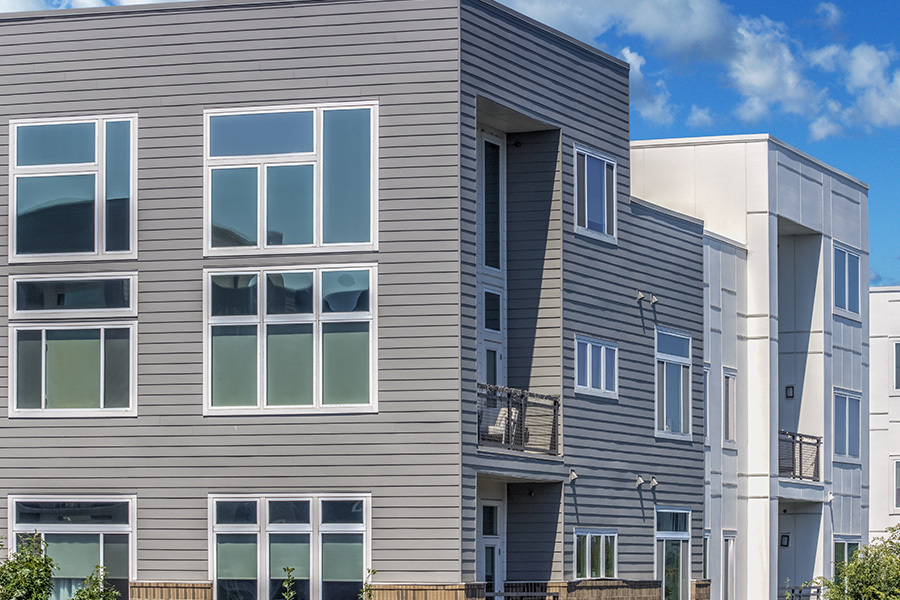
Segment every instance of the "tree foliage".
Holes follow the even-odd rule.
[[[21,539],[16,551],[12,552],[0,566],[0,600],[48,600],[53,592],[53,572],[56,567],[54,562],[45,552],[46,544],[40,536],[36,534]]]
[[[848,563],[840,563],[836,565],[835,579],[819,578],[813,583],[822,586],[824,600],[900,600],[900,526],[888,528],[886,537],[874,539],[868,546],[861,546]]]
[[[105,567],[97,566],[93,572],[82,582],[81,586],[75,593],[73,600],[119,600],[120,596],[119,592],[107,582],[107,573]]]

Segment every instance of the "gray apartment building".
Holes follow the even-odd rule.
[[[38,531],[58,564],[56,599],[66,600],[95,564],[105,565],[115,586],[133,598],[263,599],[280,597],[284,565],[293,567],[301,600],[354,600],[368,574],[381,598],[461,598],[557,590],[625,588],[642,597],[688,600],[704,576],[703,223],[630,196],[628,65],[487,0],[221,0],[11,15],[0,20],[0,207],[1,267],[8,280],[0,389],[8,407],[0,424],[0,483],[8,501],[0,509],[9,538]]]

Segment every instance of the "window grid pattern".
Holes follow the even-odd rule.
[[[606,578],[615,578],[617,574],[617,532],[613,530],[583,530],[575,529],[575,579]]]
[[[618,396],[618,348],[616,344],[576,335],[576,363],[575,388],[576,392],[614,398]]]
[[[575,183],[576,229],[584,233],[595,234],[607,238],[616,238],[616,161],[582,148],[575,148]]]
[[[860,410],[861,404],[861,397],[843,392],[837,392],[834,397],[834,453],[836,457],[856,459],[860,458],[861,414]]]
[[[834,245],[834,307],[855,315],[860,315],[860,255],[852,250]]]
[[[656,397],[657,431],[672,434],[690,434],[691,366],[691,336],[683,333],[658,330],[656,336]]]

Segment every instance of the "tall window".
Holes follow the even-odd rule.
[[[893,368],[894,376],[894,390],[900,390],[900,342],[894,342],[893,345],[893,362],[894,370]]]
[[[575,529],[575,579],[596,578],[616,578],[616,568],[617,534],[615,530],[583,530]]]
[[[834,543],[834,573],[837,577],[841,570],[847,563],[852,561],[856,552],[859,548],[859,541],[836,540]]]
[[[691,368],[691,337],[687,334],[658,330],[656,336],[656,396],[657,430],[669,433],[686,434],[690,433]]]
[[[578,230],[612,237],[616,236],[616,163],[612,160],[577,147],[575,152],[576,168],[575,196],[576,200],[576,226]]]
[[[723,540],[723,556],[722,587],[722,596],[723,600],[733,600],[735,597],[735,583],[734,579],[735,569],[735,556],[734,552],[735,538],[726,536]]]
[[[613,343],[576,336],[576,373],[575,388],[576,392],[614,398],[617,397],[617,359],[618,347]]]
[[[341,600],[357,597],[363,587],[369,540],[368,498],[350,496],[260,497],[222,497],[212,498],[213,546],[211,550],[211,563],[217,600],[248,600],[282,598],[286,567],[294,568],[295,590],[298,599]]]
[[[51,600],[70,600],[83,581],[98,565],[106,567],[108,580],[123,598],[128,598],[129,580],[133,571],[130,551],[134,536],[133,498],[94,499],[90,498],[69,498],[56,500],[12,498],[13,520],[12,529],[17,546],[24,536],[36,533],[47,543],[47,553],[57,564],[53,579],[54,589]]]
[[[834,399],[834,454],[839,457],[859,458],[860,454],[860,397],[836,392]]]
[[[209,410],[268,410],[285,411],[315,408],[353,410],[368,409],[373,406],[375,378],[374,305],[375,267],[368,265],[337,268],[257,269],[229,271],[211,271],[207,273],[207,396]]]
[[[691,514],[689,510],[673,509],[666,510],[658,509],[656,515],[656,531],[657,545],[656,552],[657,578],[663,581],[663,600],[689,600],[690,562],[689,547]]]
[[[371,103],[321,106],[210,111],[206,112],[206,247],[211,253],[232,254],[255,250],[279,252],[327,248],[371,246],[375,237],[376,159],[376,106]]]
[[[894,508],[900,509],[900,461],[894,461]]]
[[[135,137],[137,118],[133,114],[53,120],[11,121],[11,220],[10,255],[15,260],[43,259],[116,258],[131,257],[135,254],[136,210]]]
[[[137,278],[134,274],[123,277],[110,275],[51,277],[13,277],[11,372],[13,401],[10,405],[10,415],[49,416],[87,416],[99,414],[134,414],[136,393],[136,308],[134,293]]]
[[[505,163],[505,149],[501,139],[492,137],[483,139],[482,167],[483,225],[483,266],[502,271],[505,264],[504,240],[505,234],[505,179],[504,175]]]
[[[835,307],[854,314],[859,314],[860,310],[860,255],[854,251],[834,245],[834,299]]]
[[[723,432],[724,440],[733,442],[736,438],[736,404],[735,400],[736,390],[736,374],[733,372],[726,371],[723,380]]]

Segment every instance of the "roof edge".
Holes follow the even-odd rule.
[[[701,227],[701,229],[704,225],[704,220],[662,206],[635,196],[630,196],[630,201],[633,203],[663,215],[677,219],[689,224]]]

